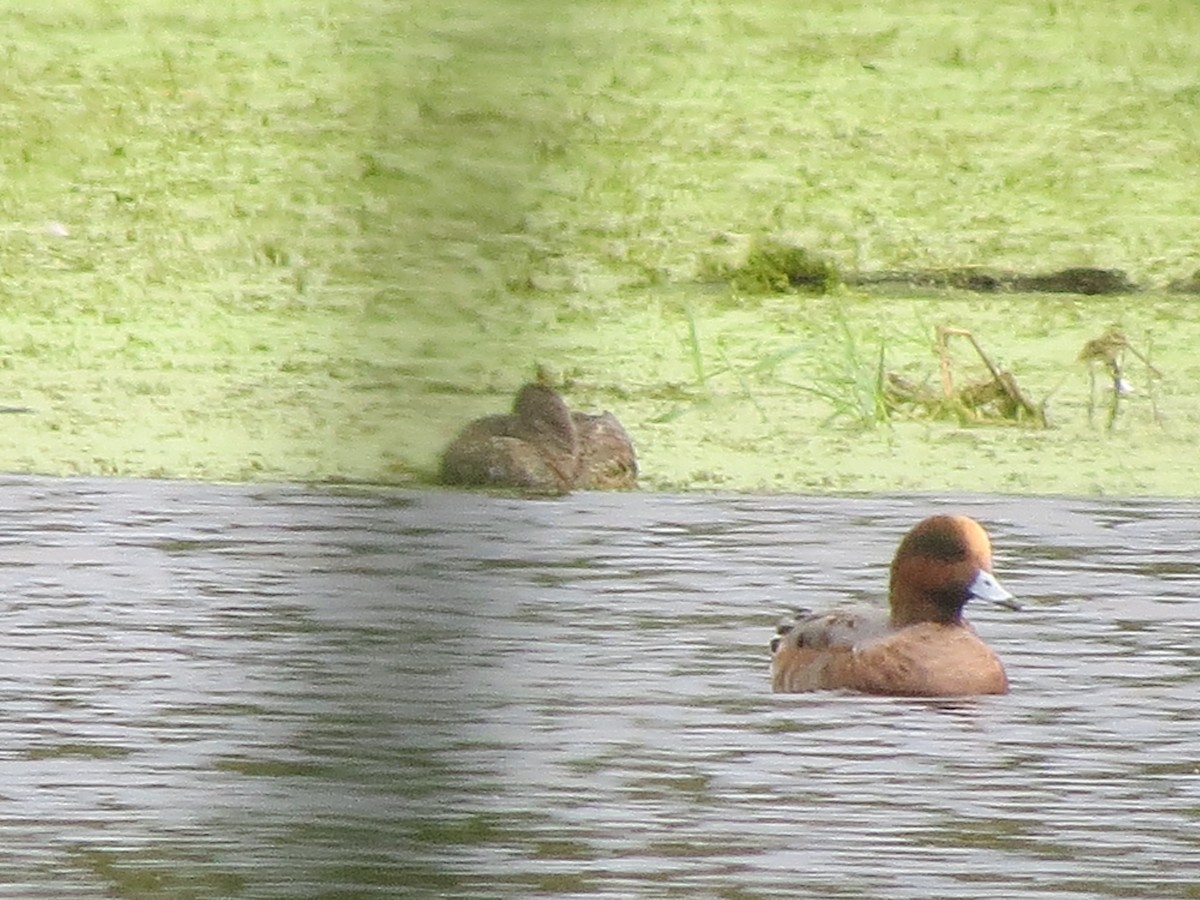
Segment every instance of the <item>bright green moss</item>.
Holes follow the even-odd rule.
[[[438,4],[377,0],[196,6],[161,0],[60,0],[7,5],[2,47],[10,73],[0,94],[0,403],[34,408],[5,417],[0,469],[33,472],[409,482],[430,476],[440,448],[469,417],[502,409],[538,361],[562,372],[572,407],[613,409],[636,439],[648,487],[801,490],[943,489],[1194,494],[1189,452],[1199,438],[1194,353],[1200,334],[1193,300],[1153,292],[1197,270],[1196,113],[1200,97],[1200,7],[1185,0],[1156,0],[1106,12],[1106,28],[1096,28],[1094,5],[1066,0],[963,9],[944,0],[877,4],[748,0],[658,4],[468,0]],[[1050,413],[1046,432],[876,420],[880,362],[918,380],[936,375],[931,330],[941,322],[970,327]],[[1086,265],[1123,270],[1150,292],[1109,298],[880,291],[868,297],[835,283],[836,273],[968,266],[1039,272]],[[1138,388],[1110,436],[1087,425],[1087,370],[1075,359],[1083,343],[1115,324],[1153,353],[1162,381],[1131,376]],[[732,288],[705,283],[725,235],[755,235],[761,255],[729,260]]]

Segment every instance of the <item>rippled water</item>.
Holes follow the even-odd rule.
[[[7,897],[771,897],[1200,897],[1200,508],[1192,503],[1117,500],[586,495],[541,502],[442,492],[334,493],[294,487],[224,487],[177,482],[4,479],[0,563],[7,599],[0,677],[0,895]],[[978,607],[974,624],[1008,663],[1012,695],[968,701],[894,700],[835,694],[771,696],[765,648],[777,616],[791,607],[880,598],[894,544],[916,518],[949,507],[978,516],[993,531],[999,577],[1027,603],[1023,613]]]

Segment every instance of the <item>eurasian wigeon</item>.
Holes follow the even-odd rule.
[[[959,696],[1007,693],[1009,683],[1002,663],[963,617],[963,607],[973,596],[1016,608],[1012,596],[992,575],[991,543],[983,526],[967,516],[936,515],[920,522],[903,538],[890,567],[889,610],[838,610],[823,614],[801,613],[794,622],[781,625],[772,643],[772,685],[774,692],[802,692],[831,689],[845,689],[880,695],[913,696]]]
[[[574,489],[628,489],[636,487],[637,466],[632,443],[616,418],[609,413],[594,415],[571,411],[558,393],[545,384],[535,382],[524,385],[517,394],[512,413],[484,417],[470,422],[442,453],[440,475],[443,483],[515,488],[544,493],[561,493]]]

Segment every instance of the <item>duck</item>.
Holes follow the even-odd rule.
[[[509,487],[533,493],[562,494],[574,489],[623,490],[636,488],[637,466],[632,441],[612,413],[591,414],[570,410],[562,396],[548,384],[538,381],[523,385],[516,394],[511,413],[486,416],[470,422],[443,451],[440,464],[440,481],[451,485]]]
[[[779,694],[839,689],[875,695],[940,697],[1006,694],[1010,688],[1003,663],[963,616],[964,607],[973,597],[1017,610],[1020,606],[992,573],[991,539],[983,526],[969,516],[939,514],[921,520],[903,537],[890,566],[889,609],[839,609],[825,613],[799,612],[794,620],[780,624],[770,645],[772,689]]]

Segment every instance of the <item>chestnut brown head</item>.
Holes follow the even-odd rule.
[[[925,519],[912,528],[901,543],[891,564],[890,599],[892,626],[902,626],[922,622],[961,623],[963,607],[973,596],[1001,603],[1011,603],[1011,596],[991,574],[992,565],[991,546],[987,533],[979,523],[966,516],[938,515]]]

